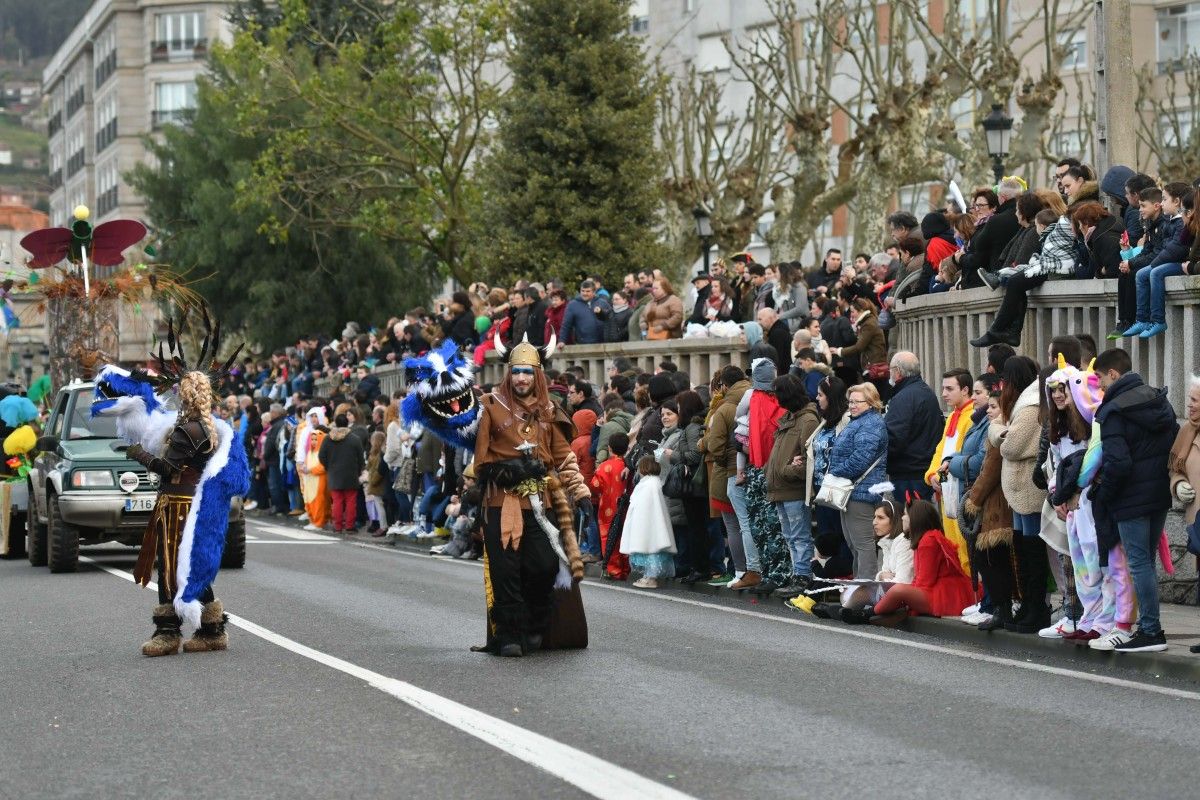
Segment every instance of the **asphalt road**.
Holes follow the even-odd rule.
[[[0,798],[244,797],[271,798],[701,797],[705,798],[900,797],[1185,797],[1194,795],[1195,731],[1200,685],[1146,680],[1131,671],[1088,675],[1069,665],[941,644],[918,636],[807,622],[783,612],[591,583],[584,586],[592,642],[590,649],[505,660],[468,652],[484,636],[479,565],[336,541],[252,522],[248,568],[220,575],[217,595],[254,631],[232,626],[229,652],[145,659],[138,648],[149,632],[154,595],[111,573],[131,570],[134,551],[114,546],[83,550],[93,561],[74,575],[53,575],[19,561],[0,564]]]

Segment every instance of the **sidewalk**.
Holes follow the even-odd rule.
[[[1050,656],[1069,659],[1093,671],[1110,669],[1135,670],[1154,677],[1167,677],[1200,683],[1200,655],[1190,654],[1188,647],[1200,643],[1200,607],[1164,603],[1161,608],[1161,621],[1171,647],[1164,653],[1122,654],[1100,651],[1055,639],[1044,639],[1034,635],[1023,635],[1001,630],[985,633],[954,618],[909,617],[898,629],[939,639],[996,651],[1003,655],[1025,657]],[[782,598],[760,597],[745,591],[735,591],[702,583],[688,586],[672,580],[667,586],[656,591],[680,595],[705,595],[723,603],[751,605],[765,612],[800,616],[809,621],[820,624],[839,625],[844,623],[822,620],[787,607]],[[427,554],[432,545],[444,543],[447,539],[402,537],[397,540],[396,547]],[[606,581],[597,563],[585,566],[585,580],[596,582]],[[380,545],[382,540],[363,533],[343,538],[347,541]]]

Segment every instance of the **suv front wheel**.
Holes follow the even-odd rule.
[[[77,572],[79,552],[79,532],[78,528],[63,521],[57,496],[51,493],[47,496],[47,513],[48,517],[47,534],[47,558],[51,573]]]

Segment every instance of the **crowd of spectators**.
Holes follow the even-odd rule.
[[[698,383],[668,360],[649,373],[618,356],[601,384],[589,381],[583,367],[547,365],[549,390],[576,425],[572,452],[594,490],[595,519],[580,518],[582,550],[608,577],[651,590],[672,579],[785,597],[796,610],[857,623],[889,624],[910,613],[959,617],[985,631],[1002,628],[1109,650],[1140,652],[1167,648],[1158,615],[1156,569],[1166,512],[1178,502],[1200,554],[1195,489],[1200,473],[1200,379],[1191,382],[1183,428],[1162,391],[1146,386],[1122,348],[1100,349],[1092,335],[1063,332],[1037,360],[1016,353],[1029,292],[1048,280],[1117,278],[1119,326],[1107,338],[1159,336],[1165,329],[1163,280],[1198,266],[1193,187],[1113,167],[1099,183],[1087,166],[1066,158],[1056,170],[1057,188],[1030,190],[1014,177],[922,217],[899,211],[886,218],[892,242],[877,254],[858,253],[847,263],[835,248],[810,272],[794,261],[762,265],[744,252],[719,260],[681,293],[658,270],[629,273],[618,288],[584,275],[572,297],[560,281],[515,283],[510,289],[474,284],[436,304],[434,312],[418,308],[372,332],[351,323],[336,340],[311,337],[263,362],[248,359],[231,380],[223,414],[244,430],[258,471],[252,505],[325,527],[337,492],[332,530],[354,532],[365,524],[376,537],[451,537],[434,554],[478,558],[477,493],[467,454],[453,452],[398,417],[403,389],[385,397],[374,370],[452,338],[480,363],[496,342],[587,344],[707,336],[739,336],[749,352],[749,370],[730,364]],[[915,353],[889,350],[899,302],[921,294],[981,287],[1004,292],[996,321],[974,344],[985,349],[981,363],[948,370],[930,385]],[[299,486],[319,470],[327,501],[305,503]]]

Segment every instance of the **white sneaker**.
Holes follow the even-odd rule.
[[[962,610],[961,615],[963,618],[977,614],[980,610],[980,605],[981,604],[977,603]]]
[[[993,615],[985,612],[979,611],[979,612],[961,617],[961,621],[965,624],[975,626],[991,621]]]
[[[1061,620],[1052,624],[1048,627],[1039,630],[1038,634],[1040,638],[1057,639],[1062,638],[1064,634],[1075,632],[1076,628],[1075,621],[1068,618],[1064,618]]]
[[[423,530],[416,533],[416,538],[420,539],[435,538],[437,537],[436,532],[432,531],[425,531]]]
[[[303,530],[310,531],[320,531],[323,529],[315,524],[309,523],[303,527]]]
[[[243,509],[249,511],[257,509],[258,505],[256,501],[250,501],[243,504]]]
[[[735,571],[733,579],[727,583],[723,585],[726,589],[741,580],[745,573],[743,572],[737,572]]]
[[[443,554],[444,548],[448,545],[435,545],[430,548],[430,555],[439,555]]]
[[[306,511],[297,518],[299,522],[304,522],[306,523],[310,521],[310,517]]]
[[[1123,630],[1115,627],[1111,632],[1097,639],[1090,640],[1088,643],[1089,648],[1101,651],[1113,651],[1117,645],[1129,642],[1133,637],[1132,632]]]

